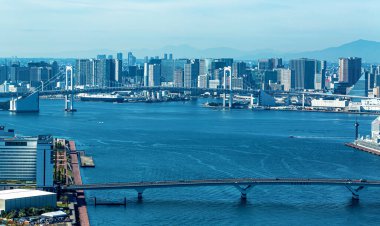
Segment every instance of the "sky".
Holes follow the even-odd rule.
[[[270,49],[278,51],[299,51],[316,50],[339,45],[359,39],[380,41],[379,17],[380,1],[375,0],[257,0],[0,0],[0,57],[17,56],[29,57],[44,56],[55,56],[61,53],[76,53],[89,50],[105,50],[126,51],[130,49],[157,49],[170,45],[189,45],[200,49],[226,47],[242,50]]]

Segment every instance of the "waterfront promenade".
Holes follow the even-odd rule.
[[[83,190],[78,189],[77,191],[76,189],[77,199],[77,208],[79,216],[79,221],[81,226],[88,226],[90,225],[89,220],[86,203],[84,192]],[[79,186],[83,184],[82,181],[79,166],[78,156],[77,153],[75,143],[74,141],[69,141],[70,154],[71,160],[72,169],[74,180],[75,185]]]

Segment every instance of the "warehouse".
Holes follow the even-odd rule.
[[[51,207],[56,208],[56,194],[54,193],[37,190],[17,189],[12,190],[8,190],[0,191],[0,211],[8,211],[16,209],[20,209],[34,207],[38,208],[47,207]]]

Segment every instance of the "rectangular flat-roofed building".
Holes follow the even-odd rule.
[[[33,207],[37,208],[48,207],[56,207],[56,194],[51,192],[47,192],[38,190],[16,189],[8,190],[0,191],[0,211],[8,211],[13,210]]]

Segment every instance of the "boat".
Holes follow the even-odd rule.
[[[81,101],[91,101],[108,102],[115,102],[120,103],[124,102],[124,97],[118,94],[79,94],[78,97],[79,97]]]

